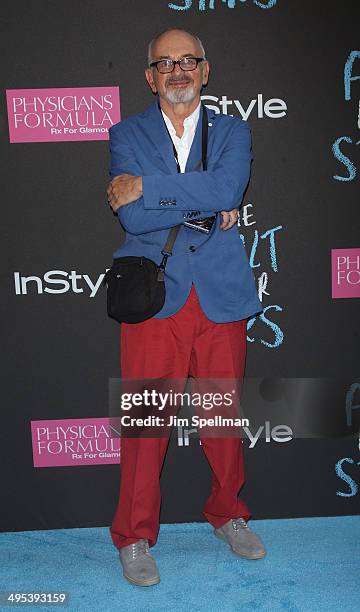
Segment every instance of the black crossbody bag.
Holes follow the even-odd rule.
[[[142,322],[152,317],[161,310],[165,302],[165,272],[167,260],[172,254],[172,249],[181,225],[177,225],[170,230],[164,247],[161,251],[162,259],[158,266],[153,260],[143,256],[127,256],[115,258],[112,266],[105,275],[104,284],[107,288],[107,312],[109,317],[119,322],[134,323]],[[206,109],[203,104],[202,135],[202,169],[207,170],[207,154],[208,122]],[[177,165],[178,172],[181,172],[175,147],[173,144],[174,155]]]

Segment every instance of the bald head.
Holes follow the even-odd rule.
[[[173,46],[173,47],[180,43],[181,44],[186,44],[187,39],[189,43],[189,48],[197,50],[195,54],[204,58],[205,58],[205,49],[200,39],[195,35],[185,30],[179,29],[170,29],[162,32],[152,39],[148,46],[148,66],[153,61],[156,56],[157,59],[157,47],[160,46],[160,51],[165,42],[166,47]]]

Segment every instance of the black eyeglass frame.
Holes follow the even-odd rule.
[[[173,72],[175,68],[176,64],[178,64],[181,69],[185,72],[190,71],[194,71],[198,66],[198,65],[201,61],[205,61],[204,57],[199,58],[190,56],[191,57],[184,57],[179,60],[173,60],[170,58],[164,58],[151,63],[149,65],[150,68],[155,67],[160,74],[168,74]],[[158,68],[158,64],[165,61],[171,61],[173,65],[172,70],[171,70],[161,73],[159,69]],[[190,60],[188,59],[195,60],[197,65],[193,68],[187,69],[183,69],[181,66],[181,62],[185,60]]]

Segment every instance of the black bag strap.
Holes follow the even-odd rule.
[[[172,255],[172,249],[181,226],[180,224],[176,226],[172,227],[168,235],[167,240],[161,252],[163,256],[162,260],[159,266],[159,270],[157,280],[159,281],[163,281],[167,261],[168,257]],[[204,104],[201,105],[203,111],[202,116],[202,167],[203,171],[207,171],[207,155],[208,133],[208,120],[206,108]],[[181,173],[177,152],[170,135],[169,134],[173,147],[174,155],[177,166],[178,173]],[[160,103],[159,105],[159,111],[160,109]]]
[[[207,171],[207,156],[208,136],[208,119],[207,112],[206,108],[204,104],[202,104],[203,113],[202,118],[202,167],[203,171]]]

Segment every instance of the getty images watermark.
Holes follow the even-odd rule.
[[[240,402],[241,386],[240,381],[233,379],[148,379],[136,380],[110,379],[110,415],[117,418],[123,436],[128,437],[142,436],[147,437],[169,437],[172,426],[192,427],[199,430],[199,435],[220,437],[225,436],[241,436],[241,427],[249,427],[250,423],[249,419],[242,416]],[[193,414],[177,414],[192,409]]]

